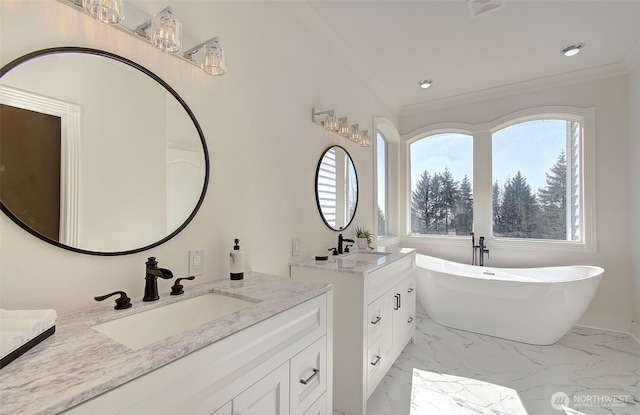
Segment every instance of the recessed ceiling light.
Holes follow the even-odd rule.
[[[430,87],[432,83],[432,80],[422,80],[424,81],[420,81],[419,84],[422,89],[426,89]]]
[[[565,47],[562,51],[562,53],[566,56],[573,56],[577,54],[585,45],[584,43],[577,43],[579,44],[575,44]]]

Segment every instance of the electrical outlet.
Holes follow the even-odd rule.
[[[299,256],[300,254],[300,239],[298,238],[294,238],[292,241],[292,256]]]
[[[204,255],[204,251],[189,251],[189,271],[188,276],[194,276],[203,275],[204,273],[203,263]]]

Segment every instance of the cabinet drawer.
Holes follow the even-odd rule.
[[[304,415],[326,415],[332,413],[327,407],[327,397],[326,392],[308,408],[304,413]],[[293,413],[292,413],[292,415],[297,415]]]
[[[232,402],[230,401],[222,407],[212,413],[211,415],[232,415]]]
[[[367,398],[373,393],[379,382],[384,376],[386,372],[386,368],[388,365],[387,356],[380,343],[381,342],[377,342],[368,348],[367,357]]]
[[[325,335],[292,358],[290,366],[291,392],[291,414],[301,414],[326,391],[327,379],[327,339]]]
[[[368,316],[365,324],[367,325],[368,341],[367,345],[370,345],[381,336],[388,324],[388,316],[385,309],[385,298],[383,295],[368,306]]]
[[[415,256],[411,255],[385,266],[367,275],[368,283],[368,298],[377,298],[396,285],[401,281],[415,272]]]

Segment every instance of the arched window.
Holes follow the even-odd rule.
[[[420,238],[424,243],[468,244],[467,238],[452,238],[447,236],[468,236],[470,230],[489,239],[492,247],[501,248],[534,249],[591,252],[596,250],[595,153],[595,108],[549,106],[522,110],[483,124],[446,123],[429,126],[417,130],[407,137],[410,167],[407,203],[407,229],[412,237]],[[468,213],[472,211],[473,221],[467,222]],[[467,188],[465,176],[470,184]]]
[[[453,132],[446,132],[426,136],[410,143],[410,154],[411,172],[410,176],[411,194],[410,198],[411,210],[410,230],[412,234],[451,235],[469,235],[473,228],[473,139],[471,135]]]
[[[516,120],[512,123],[492,132],[492,228],[494,237],[573,241],[582,241],[583,237],[581,155],[582,151],[582,124],[580,119],[575,117],[549,117],[541,116],[537,119]]]

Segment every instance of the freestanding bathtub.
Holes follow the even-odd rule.
[[[436,323],[449,327],[536,345],[550,345],[557,341],[570,330],[583,314],[593,298],[599,286],[604,269],[593,266],[570,266],[514,269],[472,266],[461,264],[429,256],[417,254],[416,258],[417,274],[417,297],[429,315]]]

